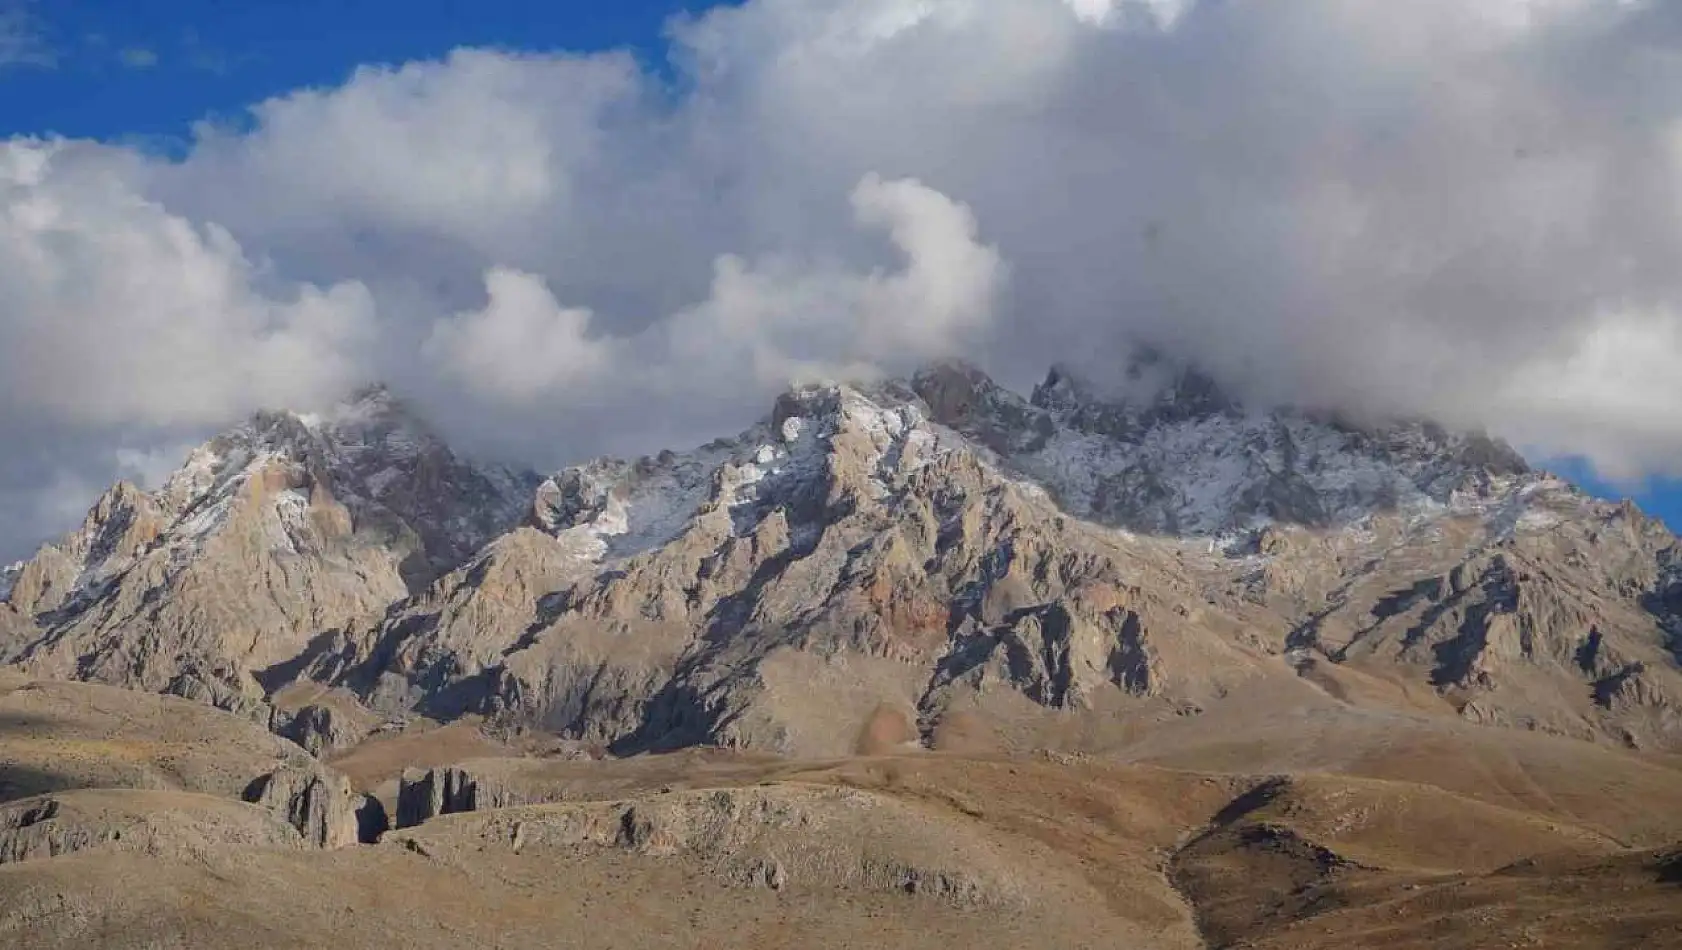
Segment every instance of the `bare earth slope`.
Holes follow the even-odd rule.
[[[0,680],[0,808],[10,815],[0,826],[10,825],[10,845],[26,853],[60,853],[103,842],[106,831],[116,831],[173,801],[197,818],[160,816],[163,823],[194,827],[215,839],[225,831],[235,839],[267,837],[266,826],[241,809],[218,809],[201,800],[203,795],[245,804],[289,827],[299,842],[334,848],[372,839],[386,824],[382,811],[355,791],[348,780],[301,750],[246,720],[188,700],[83,683],[34,681],[9,673]],[[80,790],[131,790],[158,793],[150,797],[108,798],[97,809],[90,798],[62,795]],[[65,824],[44,843],[33,840],[49,818]]]
[[[980,758],[928,753],[814,763],[684,753],[616,762],[528,762],[499,767],[504,789],[564,791],[564,801],[451,814],[387,836],[381,845],[326,853],[251,845],[225,847],[186,863],[121,853],[79,854],[0,867],[0,928],[27,946],[121,948],[179,944],[210,947],[401,946],[616,947],[658,946],[1053,947],[1358,946],[1376,948],[1506,945],[1534,938],[1557,947],[1673,946],[1682,936],[1674,857],[1667,849],[1628,849],[1589,828],[1406,783],[1337,778],[1218,775],[1109,764],[1060,754]],[[1649,823],[1669,819],[1670,834],[1682,836],[1672,795],[1652,801]],[[1615,825],[1616,816],[1589,814],[1585,819]]]

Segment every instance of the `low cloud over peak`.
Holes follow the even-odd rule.
[[[439,61],[360,70],[339,87],[302,90],[253,106],[250,128],[205,127],[178,161],[99,143],[15,140],[0,146],[0,430],[18,461],[0,462],[0,551],[34,541],[67,487],[103,482],[124,458],[147,457],[262,405],[321,402],[368,378],[388,378],[469,446],[538,464],[698,440],[745,423],[790,376],[871,369],[898,372],[927,357],[965,356],[1021,388],[1055,362],[1118,366],[1139,338],[1194,361],[1245,397],[1480,426],[1540,453],[1582,454],[1612,474],[1682,473],[1682,15],[1676,4],[1622,0],[1418,0],[1406,4],[1165,0],[751,0],[672,25],[674,80],[642,71],[630,55],[461,50]]]

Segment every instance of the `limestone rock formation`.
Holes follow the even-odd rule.
[[[256,779],[243,793],[244,799],[283,818],[308,842],[318,847],[332,849],[376,840],[385,829],[383,810],[377,802],[354,792],[347,778],[322,768],[287,766]]]
[[[913,745],[960,733],[1008,747],[1098,748],[1138,726],[1197,714],[1254,689],[1315,690],[1353,707],[1403,710],[1652,749],[1682,750],[1682,557],[1675,537],[1631,508],[1594,501],[1490,438],[1415,421],[1357,423],[1303,410],[1246,406],[1195,369],[1149,353],[1102,382],[1057,368],[1025,399],[964,364],[934,364],[906,381],[801,387],[778,398],[765,419],[735,437],[637,460],[598,459],[537,480],[460,461],[382,390],[319,418],[271,412],[207,445],[157,493],[116,487],[72,537],[4,575],[0,641],[26,670],[183,695],[265,723],[321,755],[358,741],[379,717],[486,718],[493,727],[539,730],[623,753],[707,744],[811,755],[851,753],[881,708],[905,710]],[[358,703],[311,709],[280,697],[296,686],[338,688]]]
[[[406,771],[401,775],[395,827],[401,829],[418,825],[441,815],[474,811],[480,806],[477,782],[470,774],[459,768],[450,767],[437,769]]]
[[[587,760],[581,755],[531,759],[478,759],[438,768],[405,770],[399,780],[397,813],[394,826],[399,829],[412,827],[443,815],[560,802],[579,794],[578,789],[564,780],[556,781],[546,776],[546,768]]]
[[[373,629],[351,634],[343,651],[311,672],[360,691],[378,705],[411,700],[420,711],[446,716],[469,712],[524,721],[577,738],[646,749],[711,741],[817,753],[849,751],[868,716],[886,700],[938,715],[952,691],[1013,690],[1053,709],[1084,707],[1105,690],[1147,695],[1175,676],[1162,657],[1182,656],[1201,682],[1183,682],[1188,695],[1251,673],[1255,658],[1216,638],[1172,637],[1186,622],[1173,608],[1192,588],[1163,564],[1171,548],[1068,518],[1040,491],[995,466],[958,435],[931,422],[914,395],[821,386],[785,396],[770,420],[733,441],[635,463],[601,462],[560,474],[541,489],[538,525],[504,539]]]
[[[62,792],[0,804],[0,865],[93,850],[137,852],[174,861],[230,847],[303,848],[303,842],[296,830],[268,810],[227,799],[189,793],[101,789]]]
[[[1017,867],[989,841],[962,841],[957,847],[927,815],[890,798],[854,789],[715,789],[627,801],[517,807],[455,817],[401,834],[394,841],[427,854],[440,854],[465,839],[527,855],[560,849],[619,849],[648,858],[687,860],[710,870],[710,874],[729,886],[781,890],[791,887],[895,892],[966,907],[1022,908],[1035,898],[1043,885]]]
[[[177,692],[260,718],[258,675],[281,680],[318,639],[357,620],[374,616],[460,562],[523,516],[535,479],[498,468],[471,465],[459,459],[385,390],[375,387],[323,417],[267,412],[205,444],[155,493],[119,483],[96,504],[81,529],[8,573],[8,609],[34,622],[38,633],[19,644],[13,635],[7,657],[40,675],[96,680],[145,690]]]
[[[1059,369],[1027,401],[1004,391],[972,367],[941,363],[900,384],[813,387],[785,394],[765,421],[736,438],[636,461],[600,460],[559,473],[539,488],[532,520],[373,625],[350,630],[319,656],[309,675],[354,689],[376,706],[449,718],[470,712],[632,750],[715,742],[807,754],[844,754],[883,703],[916,709],[925,739],[957,711],[1017,721],[1037,710],[1103,719],[1153,710],[1192,714],[1253,678],[1297,678],[1309,662],[1357,665],[1376,676],[1435,690],[1471,715],[1497,707],[1486,665],[1511,652],[1530,683],[1503,722],[1551,731],[1676,746],[1682,733],[1666,710],[1679,691],[1660,614],[1659,563],[1676,541],[1654,525],[1639,536],[1599,529],[1616,511],[1539,472],[1497,442],[1416,422],[1363,428],[1305,413],[1250,411],[1190,370],[1165,370],[1167,386],[1138,404],[1101,397]],[[1389,593],[1453,573],[1470,576],[1510,549],[1633,569],[1554,588],[1563,571],[1531,572],[1543,600],[1592,589],[1595,601],[1548,611],[1550,656],[1574,656],[1598,620],[1621,662],[1596,673],[1525,650],[1527,633],[1459,633],[1466,612],[1438,611],[1436,633],[1404,634],[1405,648],[1371,664],[1373,634],[1351,650],[1331,633],[1345,624],[1398,624]],[[1604,551],[1571,553],[1560,539],[1574,535]],[[1576,699],[1598,690],[1611,697],[1596,709]]]
[[[310,704],[294,712],[282,713],[277,710],[272,725],[277,733],[297,743],[313,755],[322,756],[333,751],[353,746],[369,733],[366,725],[332,705]]]

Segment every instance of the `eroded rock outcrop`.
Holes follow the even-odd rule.
[[[400,778],[395,828],[409,828],[444,815],[558,802],[568,799],[568,782],[545,776],[545,767],[577,759],[552,758],[548,759],[496,759],[472,760],[448,767],[406,770]]]
[[[367,736],[372,729],[368,716],[350,712],[339,705],[328,703],[312,703],[290,712],[276,710],[271,721],[271,726],[276,733],[297,743],[313,755],[321,757],[337,750],[349,748]]]
[[[245,790],[244,799],[281,817],[308,842],[318,847],[331,849],[375,841],[383,830],[383,809],[378,802],[353,791],[348,779],[322,768],[286,767],[257,779]]]
[[[43,859],[90,850],[135,852],[177,860],[222,849],[242,847],[301,848],[305,845],[297,830],[269,811],[232,800],[180,792],[99,789],[61,792],[0,805],[0,864]]]
[[[442,815],[474,811],[479,807],[478,782],[469,774],[460,768],[451,767],[431,770],[407,770],[401,775],[395,827],[401,829],[415,826]]]
[[[781,787],[683,792],[630,801],[528,806],[455,816],[398,834],[394,842],[426,855],[443,855],[464,847],[507,849],[520,854],[540,854],[549,849],[615,849],[652,859],[691,863],[709,876],[735,886],[777,890],[831,888],[897,892],[965,907],[1020,907],[1033,898],[1039,887],[986,838],[952,835],[941,823],[895,799],[855,790]]]

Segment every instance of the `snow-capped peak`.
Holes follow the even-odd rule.
[[[407,558],[404,571],[417,584],[452,568],[517,521],[528,507],[536,476],[458,458],[386,387],[374,385],[320,414],[265,410],[197,447],[155,493],[120,484],[104,496],[81,528],[37,557],[54,576],[56,590],[49,608],[87,596],[149,550],[164,549],[173,563],[189,561],[240,512],[246,512],[271,549],[298,554],[302,538],[320,527],[320,517],[343,522],[342,530],[387,544]],[[3,576],[8,592],[21,568]]]
[[[809,506],[832,475],[837,444],[846,435],[851,455],[847,463],[862,472],[885,467],[902,470],[940,445],[976,453],[1003,473],[1047,492],[1076,517],[1148,534],[1224,538],[1277,522],[1332,527],[1384,511],[1489,509],[1538,479],[1510,447],[1477,434],[1453,433],[1422,421],[1364,428],[1293,409],[1253,410],[1227,394],[1207,376],[1153,354],[1138,356],[1115,384],[1100,387],[1064,367],[1054,367],[1030,399],[998,386],[979,367],[957,361],[934,362],[907,380],[869,385],[820,384],[791,390],[777,399],[770,417],[735,438],[634,461],[603,459],[560,471],[538,490],[535,526],[577,543],[589,559],[624,557],[656,548],[682,533],[702,510],[728,507],[745,526],[773,507]],[[864,478],[865,493],[881,498],[892,493],[886,469]]]
[[[830,383],[792,389],[777,399],[769,416],[734,438],[716,440],[687,452],[667,452],[637,460],[599,459],[558,472],[538,489],[534,524],[572,546],[578,555],[594,560],[629,557],[659,547],[690,528],[707,512],[720,512],[732,534],[748,534],[772,511],[782,511],[794,535],[816,528],[829,491],[837,479],[836,454],[844,442],[849,471],[863,473],[856,483],[866,494],[880,499],[890,493],[889,479],[918,465],[919,452],[936,441],[924,410],[903,382],[870,387]]]
[[[1320,527],[1346,523],[1379,511],[1458,504],[1499,494],[1535,478],[1519,455],[1503,443],[1475,433],[1454,433],[1426,422],[1411,421],[1364,427],[1289,408],[1262,409],[1245,406],[1204,373],[1143,350],[1108,384],[1097,384],[1064,366],[1054,367],[1028,401],[999,387],[973,366],[946,363],[922,371],[910,383],[940,421],[996,452],[1007,467],[1052,492],[1066,509],[1078,516],[1138,531],[1177,535],[1215,536],[1244,531],[1279,521]]]

